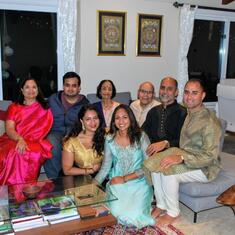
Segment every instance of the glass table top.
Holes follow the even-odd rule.
[[[76,207],[106,203],[118,199],[110,193],[105,192],[104,188],[95,184],[90,176],[65,176],[60,178],[27,183],[7,186],[0,186],[0,223],[5,220],[21,218],[21,217],[32,216],[42,214],[52,214],[64,210],[76,210]]]

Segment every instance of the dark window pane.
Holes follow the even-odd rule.
[[[229,42],[228,54],[227,67],[227,72],[226,77],[229,78],[235,78],[235,22],[231,22],[230,25]]]
[[[19,82],[25,77],[30,76],[39,80],[40,86],[45,96],[47,97],[55,91],[57,90],[57,56],[56,51],[57,47],[56,42],[57,42],[56,21],[56,13],[31,12],[25,11],[0,10],[0,17],[2,52],[2,67],[3,75],[2,79],[3,89],[3,99],[15,100],[18,96],[19,88]]]
[[[203,20],[195,20],[194,28],[193,37],[189,50],[188,55],[188,64],[189,78],[199,78],[203,80],[205,84],[206,88],[207,94],[205,101],[217,101],[216,90],[217,83],[219,82],[221,70],[220,71],[221,59],[220,50],[223,46],[224,22]]]

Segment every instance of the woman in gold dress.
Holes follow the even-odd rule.
[[[78,121],[75,126],[73,130],[65,137],[63,145],[62,160],[62,167],[65,175],[95,175],[100,168],[101,163],[103,158],[104,138],[104,130],[102,127],[102,120],[99,113],[94,106],[89,104],[82,107],[78,115]]]

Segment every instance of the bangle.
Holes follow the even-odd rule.
[[[127,181],[124,175],[123,177],[123,182],[126,183]]]
[[[84,170],[84,172],[85,170],[84,175],[87,175],[87,169],[85,167]]]

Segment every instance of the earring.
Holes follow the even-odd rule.
[[[86,129],[83,123],[82,124],[82,129],[85,134]]]

